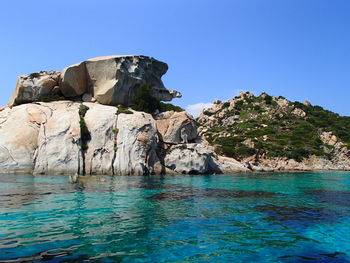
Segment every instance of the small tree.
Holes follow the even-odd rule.
[[[131,105],[130,105],[133,110],[146,112],[151,114],[159,110],[159,112],[172,111],[180,112],[185,110],[180,107],[169,103],[165,103],[161,102],[156,98],[151,95],[152,91],[151,87],[149,84],[143,83],[144,84],[139,84],[139,85],[134,96],[131,101]]]
[[[131,108],[134,110],[139,111],[143,111],[149,113],[153,113],[158,109],[159,111],[160,107],[160,101],[152,96],[151,93],[151,88],[149,84],[148,84],[142,83],[144,84],[140,84],[136,91],[136,92],[131,102]]]

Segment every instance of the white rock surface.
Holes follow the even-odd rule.
[[[216,155],[210,145],[204,140],[200,143],[181,143],[179,136],[180,130],[189,127],[189,136],[193,133],[191,139],[196,138],[197,134],[193,120],[185,113],[167,112],[154,118],[149,114],[141,112],[134,112],[130,114],[123,113],[116,115],[117,107],[86,102],[82,103],[89,107],[84,119],[91,135],[91,140],[87,142],[88,150],[82,151],[79,110],[81,103],[66,101],[58,102],[25,104],[14,107],[1,107],[0,112],[0,173],[30,173],[53,174],[68,174],[73,175],[77,173],[96,174],[139,175],[173,173],[200,173],[198,174],[245,172],[249,171],[247,163],[250,162],[250,169],[255,171],[328,169],[329,170],[350,169],[350,152],[342,142],[334,134],[325,132],[320,135],[323,142],[331,146],[326,148],[331,152],[332,159],[314,156],[299,162],[285,158],[254,158],[240,162],[234,159]],[[163,143],[160,138],[164,140],[169,143]]]
[[[36,101],[43,96],[45,96],[52,93],[52,90],[58,85],[60,74],[60,72],[54,71],[43,71],[39,73],[34,73],[27,75],[23,75],[19,76],[15,90],[9,102],[9,106],[30,102]]]
[[[218,156],[216,160],[216,164],[217,164],[219,169],[221,173],[244,172],[249,172],[249,169],[243,164],[236,160],[232,158],[222,156]]]
[[[8,173],[23,172],[38,174],[82,174],[85,167],[85,174],[101,174],[134,175],[157,174],[165,173],[165,168],[163,164],[164,155],[159,158],[161,150],[155,120],[150,114],[139,112],[128,114],[123,113],[116,115],[117,109],[116,107],[90,103],[83,103],[90,108],[86,113],[84,119],[91,135],[91,140],[87,142],[88,148],[85,152],[82,148],[79,120],[79,107],[82,103],[61,101],[60,102],[25,104],[11,108],[3,108],[0,112],[0,172]],[[164,156],[170,167],[173,160],[178,166],[173,172],[193,172],[204,173],[212,171],[216,167],[212,160],[212,152],[200,144],[190,144],[184,145],[180,144],[171,149],[169,155]],[[183,113],[178,115],[179,120],[173,119],[170,122],[183,124],[182,120],[188,118]],[[176,161],[179,156],[185,156],[180,163]],[[184,126],[179,125],[179,129]]]
[[[139,84],[146,83],[151,85],[152,95],[160,100],[169,101],[176,97],[181,97],[181,94],[175,91],[165,89],[161,78],[166,72],[168,68],[167,64],[156,60],[154,58],[143,56],[129,55],[131,56],[109,56],[93,58],[77,64],[68,67],[63,70],[60,85],[62,93],[67,97],[74,97],[79,96],[85,93],[91,93],[98,102],[105,105],[129,104],[137,89]]]
[[[156,152],[158,139],[155,121],[150,114],[139,112],[135,112],[132,114],[126,114],[122,113],[117,116],[117,125],[116,127],[118,130],[116,146],[117,151],[116,153],[116,157],[113,164],[114,166],[114,173],[118,175],[143,175],[151,173],[159,173],[161,165]]]
[[[98,103],[106,105],[129,105],[137,90],[140,84],[149,84],[152,96],[163,101],[169,101],[175,98],[181,97],[181,93],[173,90],[167,90],[164,85],[161,79],[168,69],[168,65],[151,57],[138,55],[128,55],[126,56],[109,56],[93,58],[67,67],[60,72],[54,71],[43,71],[26,75],[19,76],[15,91],[9,102],[9,106],[39,101],[46,96],[58,95],[70,100],[78,101],[91,102],[97,101]]]
[[[321,139],[323,143],[328,145],[333,146],[337,143],[338,139],[332,132],[324,132],[320,135],[320,139]]]
[[[14,109],[7,108],[1,111],[0,112],[0,173],[30,173],[33,171],[34,165],[33,161],[34,153],[37,147],[37,139],[39,132],[39,128],[42,122],[45,121],[48,112],[40,106],[33,104],[25,104],[12,108]]]
[[[85,92],[89,92],[88,87],[86,67],[85,62],[82,62],[75,64],[68,67],[62,70],[59,86],[62,93],[66,98],[79,96],[85,93]]]
[[[181,131],[184,127],[187,137],[188,141],[195,140],[198,136],[197,132],[197,128],[195,123],[193,119],[189,114],[185,112],[181,112],[167,111],[168,112],[161,113],[156,116],[156,121],[157,129],[160,135],[160,140],[166,143],[176,144],[182,142],[181,133],[180,135]]]
[[[52,112],[47,118],[45,122],[41,124],[38,139],[38,147],[35,154],[34,159],[35,164],[34,171],[35,174],[69,174],[82,173],[82,169],[83,165],[81,149],[79,118],[78,109],[80,104],[68,102],[57,102],[53,103],[41,103],[42,107],[45,107]]]
[[[84,93],[82,96],[82,101],[85,102],[94,102],[97,100],[91,96],[93,95],[89,93]]]
[[[165,157],[164,162],[168,172],[170,173],[189,174],[221,173],[213,159],[213,153],[209,150],[202,144],[192,143],[188,143],[190,144],[175,145],[171,147]]]
[[[117,116],[116,115],[116,107],[102,105],[90,103],[83,103],[90,108],[88,109],[84,118],[91,135],[91,139],[88,143],[88,148],[85,154],[85,174],[106,174],[113,175],[113,163],[115,156],[115,138],[117,134],[116,125]]]
[[[292,111],[292,115],[293,114],[302,118],[306,117],[306,111],[305,113],[302,109],[298,108],[296,108]]]

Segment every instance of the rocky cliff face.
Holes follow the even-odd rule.
[[[215,100],[213,107],[202,112],[198,119],[200,125],[199,132],[215,150],[218,154],[238,160],[252,170],[264,171],[281,170],[350,170],[350,117],[343,117],[317,106],[313,106],[307,101],[302,103],[289,101],[281,96],[277,98],[264,93],[258,96],[248,92],[243,92],[238,96],[226,102]]]
[[[94,174],[139,175],[173,173],[221,173],[219,158],[203,144],[198,136],[196,122],[185,112],[166,111],[161,113],[147,108],[154,115],[125,108],[142,91],[137,105],[142,108],[142,104],[152,103],[153,106],[161,100],[168,101],[182,95],[178,92],[165,89],[161,78],[168,68],[167,64],[146,56],[111,56],[91,59],[68,67],[61,71],[43,71],[19,77],[16,88],[8,107],[0,107],[0,173],[69,174]],[[248,169],[234,163],[231,167],[233,171],[243,171]],[[171,105],[159,104],[160,107],[179,109]],[[143,96],[146,91],[147,102]]]
[[[176,173],[220,173],[227,168],[220,160],[217,155],[203,144],[198,136],[194,120],[186,112],[168,112],[153,116],[147,113],[128,110],[129,114],[119,113],[117,107],[86,102],[82,103],[67,101],[45,102],[23,104],[12,108],[6,107],[0,111],[0,173],[68,174],[95,174],[138,175]],[[237,163],[231,164],[230,171],[247,171],[247,168]],[[180,136],[181,130],[185,131],[192,143],[183,143]],[[85,124],[89,133],[89,139],[84,141],[83,129]],[[80,112],[82,105],[89,107],[82,118]]]
[[[81,174],[138,175],[180,173],[187,174],[225,173],[253,171],[337,169],[335,170],[350,170],[350,118],[340,116],[308,103],[291,102],[281,97],[277,98],[264,94],[257,97],[250,93],[243,93],[227,102],[215,101],[213,107],[202,112],[196,122],[187,112],[168,111],[171,109],[179,110],[179,107],[160,105],[159,100],[168,101],[175,97],[182,96],[178,92],[165,89],[160,77],[167,71],[167,65],[150,57],[140,56],[112,56],[91,59],[68,67],[62,71],[46,71],[20,76],[13,96],[10,100],[9,107],[0,107],[0,173],[69,174]],[[126,108],[135,97],[139,100],[138,107],[148,104],[159,108],[143,109],[151,114]],[[148,87],[143,89],[139,88],[144,84]]]

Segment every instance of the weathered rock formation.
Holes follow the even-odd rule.
[[[167,169],[167,173],[171,173],[194,174],[198,173],[202,174],[207,173],[222,173],[222,172],[219,166],[214,160],[216,159],[214,153],[208,149],[202,144],[192,143],[187,144],[181,144],[171,147],[165,157],[165,164]],[[237,165],[236,167],[237,171]],[[244,171],[244,169],[241,170]]]
[[[59,103],[25,104],[11,109],[7,108],[0,112],[0,171],[8,173],[16,172],[53,173],[73,173],[82,171],[82,156],[80,148],[80,133],[78,109],[78,105],[70,102]]]
[[[131,102],[140,84],[148,84],[152,96],[160,100],[169,101],[173,98],[182,96],[178,92],[165,89],[161,78],[168,68],[167,64],[145,56],[110,56],[90,59],[66,68],[61,72],[47,71],[20,76],[14,93],[8,107],[1,107],[0,112],[0,173],[69,174],[96,174],[137,175],[175,173],[221,173],[221,167],[228,168],[220,162],[217,155],[203,144],[198,136],[196,124],[192,117],[185,112],[170,111],[152,115],[147,113],[123,109]],[[232,165],[233,170],[246,170],[240,165]],[[113,105],[125,105],[119,110]]]
[[[94,174],[139,175],[173,173],[221,173],[223,169],[227,170],[227,166],[222,163],[216,154],[200,142],[184,144],[179,137],[181,129],[185,128],[189,138],[194,141],[200,141],[196,129],[193,119],[186,113],[167,112],[155,116],[142,112],[132,111],[133,114],[117,113],[117,107],[91,103],[82,104],[89,108],[83,118],[91,137],[89,141],[83,143],[79,111],[82,103],[68,101],[58,101],[47,103],[42,102],[25,104],[10,108],[6,107],[0,111],[0,173],[68,174]],[[248,170],[238,162],[230,167],[230,171],[243,171]],[[163,125],[157,124],[160,119]],[[168,116],[168,120],[163,117]]]
[[[28,173],[34,170],[33,162],[34,158],[34,154],[38,146],[38,142],[39,128],[41,123],[45,121],[48,114],[43,108],[36,105],[31,105],[27,104],[20,107],[14,107],[13,109],[5,108],[0,112],[0,170],[4,173]]]
[[[169,101],[177,97],[182,97],[179,92],[171,90],[165,88],[161,78],[166,72],[168,68],[167,64],[150,57],[131,55],[129,56],[112,56],[93,58],[67,67],[61,72],[52,71],[36,73],[20,76],[14,93],[9,102],[10,106],[31,102],[50,100],[54,100],[59,97],[63,99],[67,99],[77,101],[79,100],[97,102],[104,105],[119,105],[117,104],[129,105],[139,85],[144,83],[149,84],[151,88],[152,96],[163,101]]]
[[[306,102],[302,103],[293,103],[282,97],[276,98],[264,93],[257,97],[250,93],[243,92],[238,96],[226,102],[215,100],[212,107],[204,111],[196,121],[188,113],[171,111],[151,114],[124,108],[130,104],[140,84],[148,84],[146,91],[159,100],[169,101],[173,98],[182,96],[178,92],[165,89],[161,78],[166,72],[168,68],[167,64],[145,56],[111,56],[90,59],[66,68],[61,72],[53,71],[43,71],[19,77],[15,91],[7,107],[0,107],[0,173],[69,174],[74,182],[77,174],[141,175],[158,174],[195,174],[287,170],[350,170],[350,120]],[[324,118],[335,123],[334,127],[328,127]],[[201,124],[197,129],[197,121]]]
[[[115,114],[115,110],[103,105],[89,103],[85,103],[89,108],[84,118],[89,131],[91,135],[91,139],[88,143],[88,148],[85,153],[84,157],[85,173],[88,174],[106,174],[111,175],[114,173],[113,168],[113,163],[115,158],[116,136],[117,115]]]
[[[13,95],[10,99],[9,104],[11,106],[13,105],[26,103],[35,101],[39,101],[45,96],[50,94],[55,95],[59,94],[59,84],[60,72],[54,71],[41,71],[43,72],[28,74],[30,75],[23,75],[19,76],[15,90]]]
[[[39,132],[37,140],[37,147],[34,154],[33,164],[34,166],[34,173],[39,174],[71,173],[81,172],[82,163],[83,163],[80,140],[79,113],[78,115],[79,106],[78,104],[67,102],[69,103],[58,103],[42,104],[40,109],[44,117],[41,122],[37,125]],[[64,171],[61,170],[64,166]]]
[[[193,141],[198,137],[197,132],[197,127],[193,119],[188,113],[184,112],[179,112],[169,111],[162,113],[158,114],[155,118],[158,131],[162,141],[169,144],[177,144],[182,142],[181,133],[182,128],[187,136],[187,141]]]
[[[158,139],[155,121],[150,114],[139,112],[135,112],[132,114],[119,114],[117,121],[116,156],[113,164],[114,166],[114,173],[119,175],[130,174],[138,175],[151,174],[160,174],[162,169],[158,155],[157,156]]]

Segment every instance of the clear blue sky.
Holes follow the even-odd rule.
[[[235,96],[238,90],[248,90],[258,94],[264,91],[275,96],[281,95],[291,100],[307,100],[343,115],[350,115],[350,0],[344,0],[178,0],[174,1],[158,0],[97,0],[27,1],[13,0],[0,2],[0,51],[1,55],[0,76],[1,106],[6,104],[14,89],[18,75],[44,70],[61,70],[66,66],[92,57],[115,54],[138,54],[149,55],[169,64],[169,71],[163,78],[166,87],[182,92],[183,98],[173,100],[173,103],[185,107],[191,104],[211,102],[216,98],[225,100]]]

